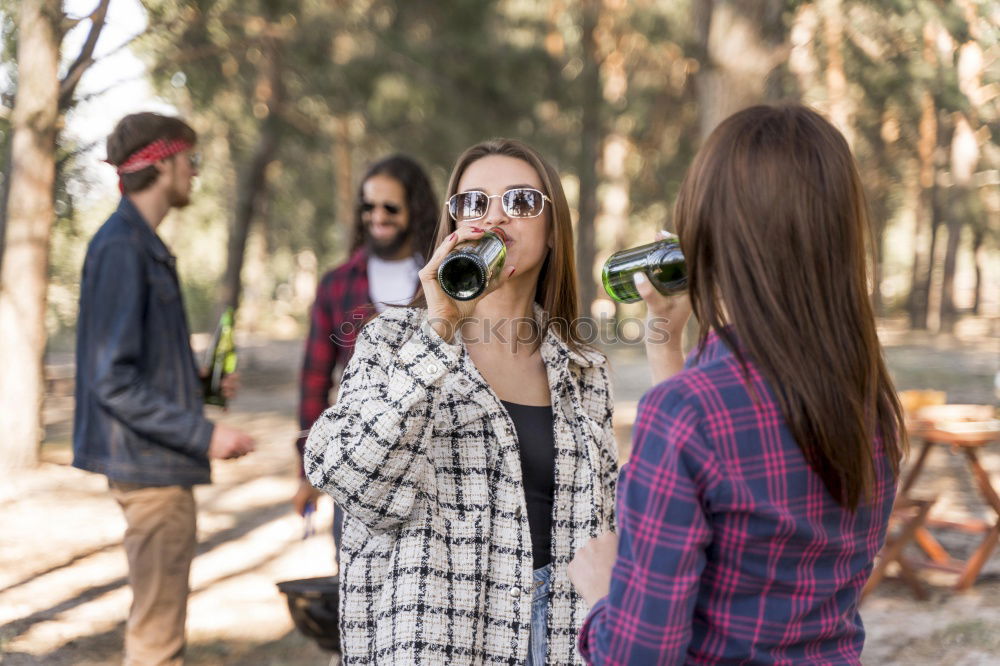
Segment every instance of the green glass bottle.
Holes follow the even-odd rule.
[[[237,355],[233,337],[234,321],[234,308],[228,306],[222,314],[209,351],[209,366],[206,374],[203,378],[203,395],[205,404],[226,407],[227,401],[222,391],[222,379],[235,371],[237,366]]]
[[[642,300],[634,284],[634,275],[641,270],[660,293],[667,295],[684,291],[687,287],[687,274],[685,262],[677,237],[671,235],[663,239],[650,244],[620,251],[612,255],[604,264],[602,278],[605,290],[610,297],[619,303],[631,303]]]
[[[506,237],[503,231],[496,228],[486,232],[480,239],[460,243],[445,258],[438,268],[438,282],[446,294],[454,300],[465,301],[474,299],[483,293],[489,285],[499,278],[506,258]]]

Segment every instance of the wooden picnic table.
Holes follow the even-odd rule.
[[[930,452],[937,446],[949,446],[953,452],[961,452],[981,497],[995,515],[988,520],[947,521],[928,517],[925,524],[916,529],[914,538],[931,560],[924,565],[958,574],[955,590],[965,590],[972,586],[1000,540],[1000,497],[978,457],[978,451],[985,446],[1000,441],[1000,421],[993,418],[993,407],[986,405],[941,405],[922,409],[907,427],[911,440],[920,447],[918,457],[902,483],[898,494],[906,501],[913,501],[911,493],[917,486]],[[956,529],[984,535],[973,554],[965,561],[954,559],[927,529],[927,525]]]

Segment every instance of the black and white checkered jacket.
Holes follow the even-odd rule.
[[[354,355],[343,376],[339,400],[313,424],[304,455],[311,484],[329,493],[345,510],[341,581],[341,630],[345,664],[522,664],[527,658],[532,596],[532,551],[515,427],[503,406],[473,364],[461,343],[447,344],[429,327],[424,310],[396,307],[373,320],[360,333]],[[609,372],[605,357],[593,349],[572,350],[550,330],[540,350],[547,371],[553,409],[556,454],[552,536],[553,578],[548,630],[548,664],[582,663],[574,642],[588,609],[567,578],[566,567],[576,551],[593,537],[612,528],[617,469]]]

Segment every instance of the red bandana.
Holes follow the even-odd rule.
[[[134,173],[151,166],[160,160],[165,159],[173,155],[192,148],[192,144],[180,139],[159,139],[132,153],[121,165],[115,165],[111,162],[105,161],[117,167],[119,177],[126,174]],[[123,184],[119,179],[119,190],[123,193]]]

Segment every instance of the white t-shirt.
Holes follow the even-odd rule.
[[[369,282],[369,291],[372,302],[379,313],[383,312],[388,305],[407,305],[415,294],[420,266],[416,256],[400,260],[384,260],[370,254],[367,263],[367,267]]]

